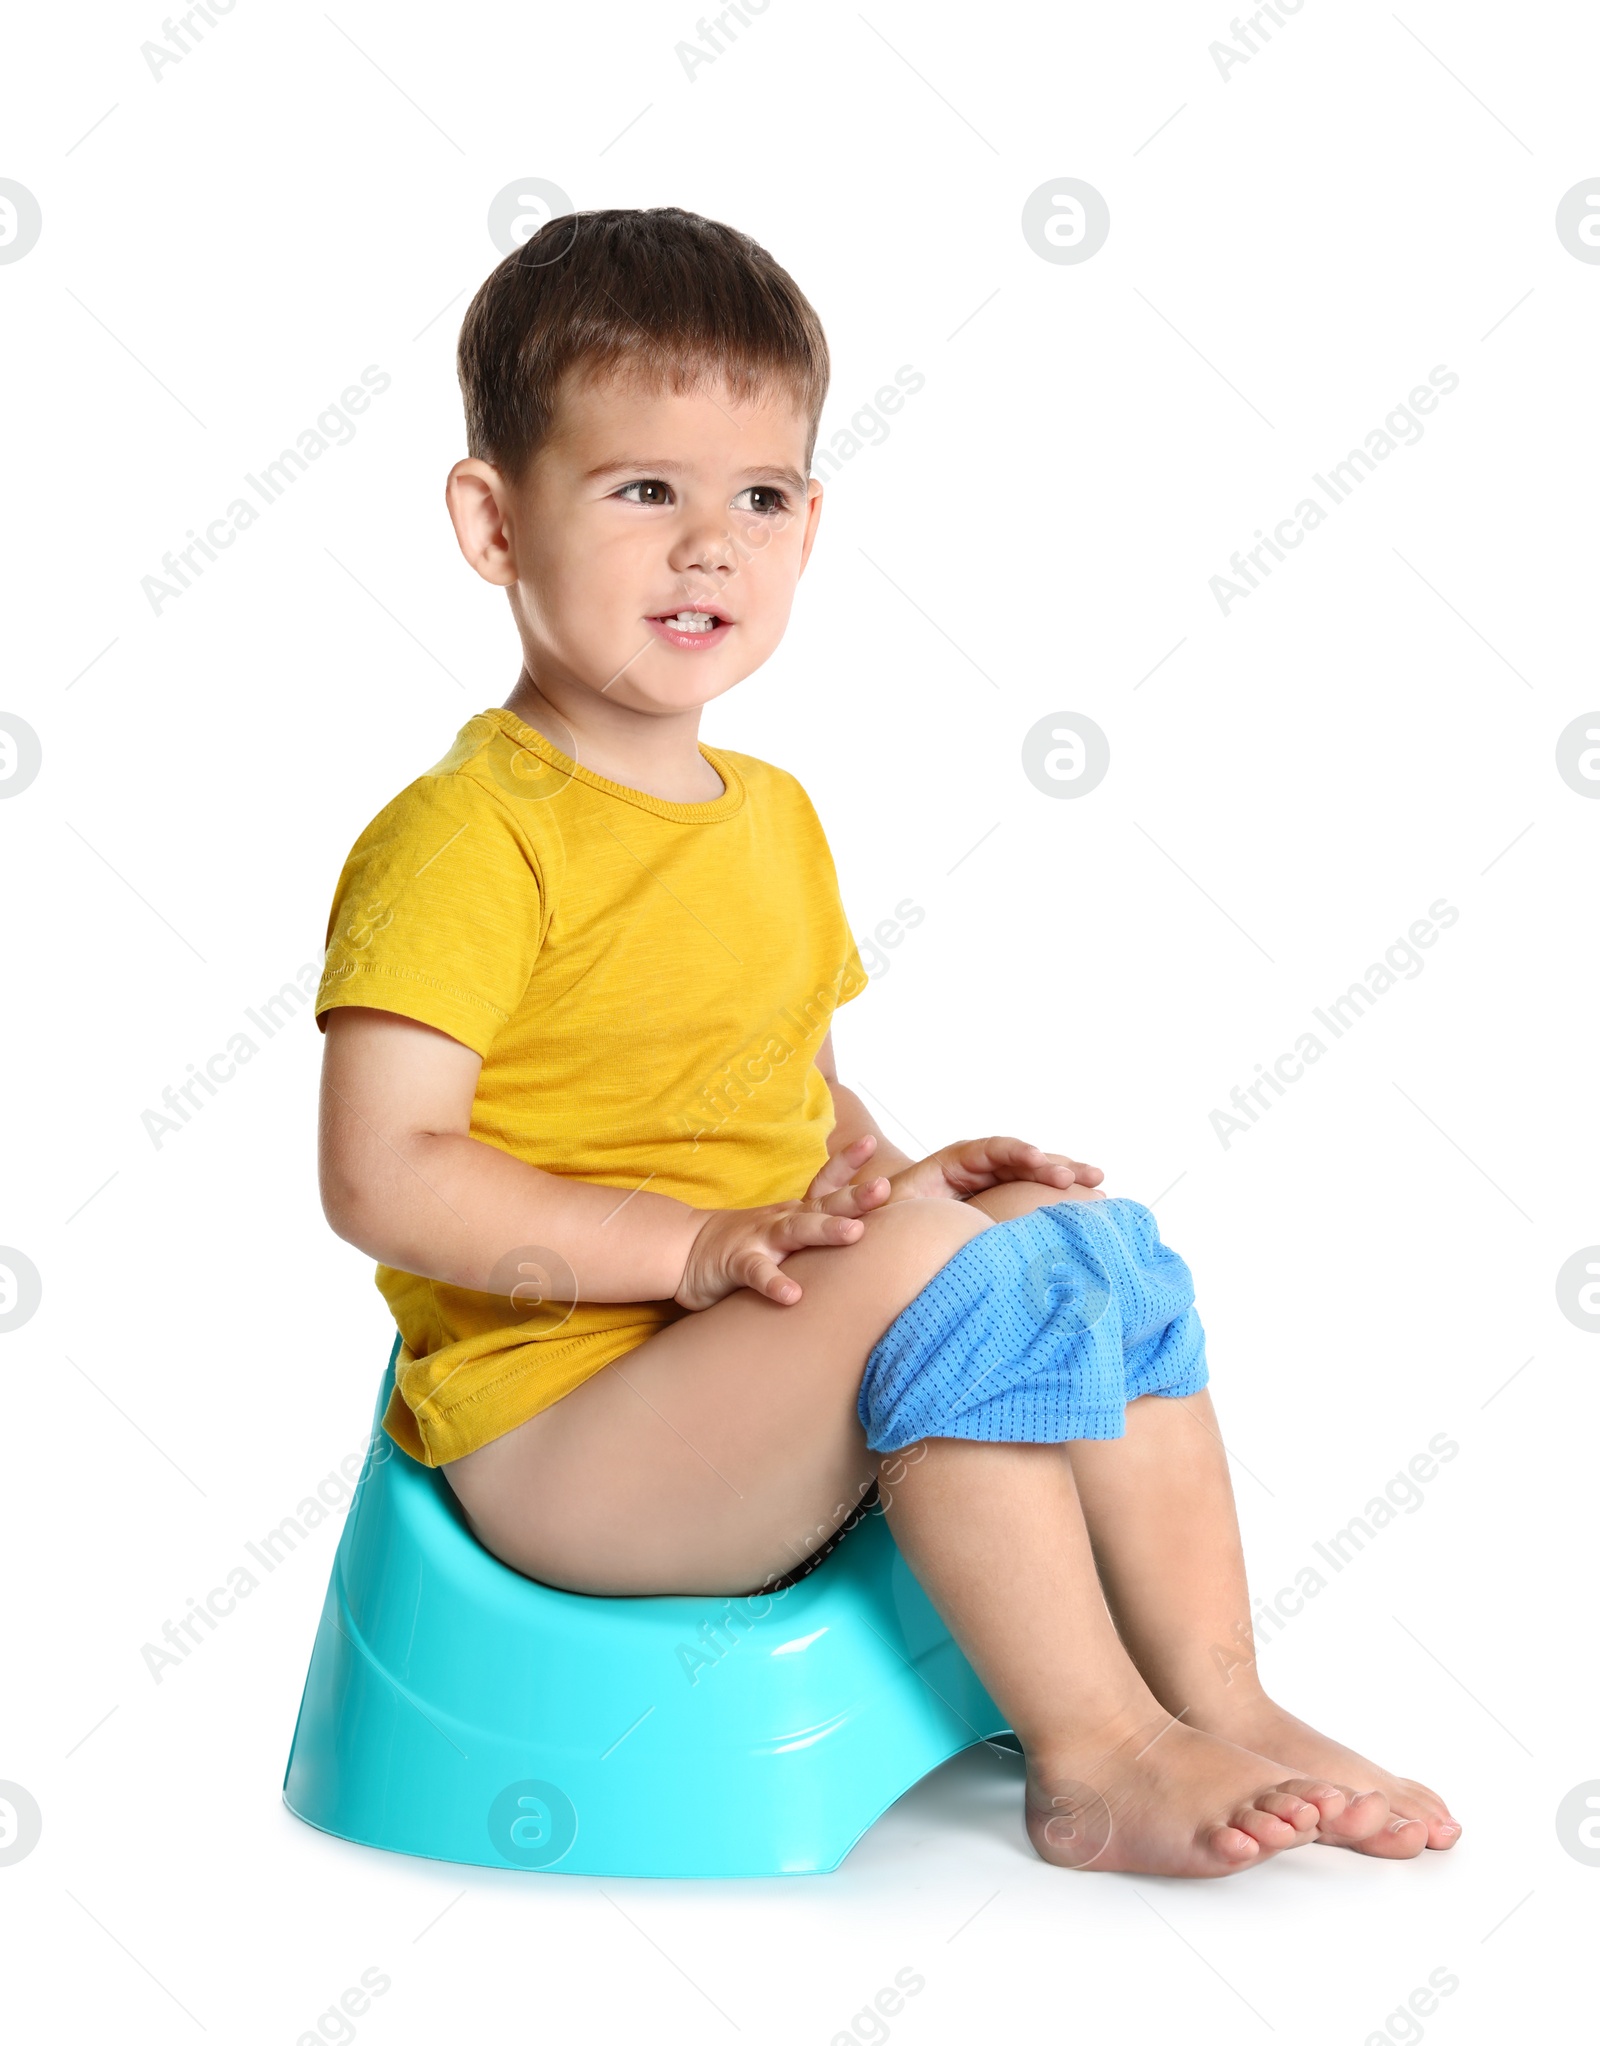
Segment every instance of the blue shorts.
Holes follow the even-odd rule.
[[[1151,1210],[1128,1198],[1054,1201],[1011,1221],[993,1224],[963,1246],[879,1338],[866,1363],[857,1408],[871,1450],[888,1453],[930,1436],[1010,1443],[1120,1438],[1127,1401],[1150,1393],[1177,1398],[1208,1384],[1203,1327],[1195,1310],[1193,1282],[1185,1261],[1162,1243]]]

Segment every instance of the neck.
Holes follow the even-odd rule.
[[[549,679],[541,687],[525,667],[504,707],[582,765],[612,781],[671,802],[714,801],[724,788],[720,778],[698,749],[700,705],[659,715],[646,715],[575,684],[566,688]]]

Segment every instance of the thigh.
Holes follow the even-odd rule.
[[[742,1593],[797,1566],[835,1530],[877,1476],[879,1460],[868,1450],[855,1408],[865,1361],[875,1341],[948,1259],[992,1220],[961,1201],[909,1200],[872,1214],[855,1244],[801,1249],[783,1262],[804,1292],[788,1307],[742,1289],[709,1308],[674,1322],[531,1420],[444,1469],[480,1541],[509,1565],[550,1585],[595,1594]]]

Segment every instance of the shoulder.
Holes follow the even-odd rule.
[[[503,859],[509,853],[537,866],[537,858],[525,812],[530,806],[519,801],[508,779],[515,773],[505,746],[506,760],[496,755],[494,742],[504,736],[481,714],[464,724],[447,753],[394,794],[372,817],[352,848],[353,854],[403,845],[429,859],[449,846],[453,862]]]
[[[753,799],[772,808],[779,808],[811,821],[817,821],[817,813],[808,793],[797,777],[780,766],[732,749],[707,745],[705,749],[715,762],[730,762]]]

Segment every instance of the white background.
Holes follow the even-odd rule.
[[[4,1342],[6,1658],[0,1773],[39,1801],[41,1844],[0,1876],[14,2036],[293,2042],[370,1966],[393,1983],[356,2026],[362,2044],[445,2037],[829,2041],[905,1966],[927,1985],[890,2024],[895,2043],[1001,2036],[1363,2041],[1438,1967],[1461,1985],[1421,2026],[1441,2043],[1529,2033],[1590,1996],[1578,1956],[1600,1883],[1557,1839],[1557,1803],[1599,1772],[1591,1600],[1597,1342],[1558,1309],[1556,1271],[1600,1235],[1594,1180],[1594,851],[1600,811],[1556,774],[1557,735],[1595,707],[1596,312],[1600,273],[1557,240],[1556,202],[1600,166],[1593,11],[1312,0],[1224,81],[1207,45],[1230,34],[1220,8],[852,9],[778,0],[690,82],[673,47],[696,33],[688,8],[243,4],[155,81],[139,45],[162,34],[154,8],[23,9],[10,28],[0,169],[39,198],[43,237],[0,277],[5,356],[6,709],[40,733],[44,771],[0,816],[7,866],[7,1150],[0,1234],[40,1268],[44,1305]],[[140,1119],[321,949],[335,877],[361,826],[517,677],[509,618],[454,550],[441,480],[464,447],[452,352],[466,297],[499,258],[484,224],[494,194],[534,175],[588,207],[678,203],[751,231],[813,298],[835,355],[824,443],[905,363],[927,384],[833,482],[789,638],[766,668],[708,711],[702,736],[797,772],[824,818],[860,939],[909,896],[927,912],[837,1026],[840,1066],[908,1150],[1004,1131],[1102,1163],[1110,1189],[1148,1200],[1196,1272],[1255,1590],[1271,1594],[1441,1429],[1461,1452],[1262,1657],[1285,1704],[1448,1797],[1467,1829],[1456,1851],[1390,1866],[1315,1848],[1211,1885],[1062,1874],[1030,1857],[1013,1763],[968,1755],[906,1797],[832,1877],[692,1885],[468,1871],[347,1847],[296,1822],[278,1794],[337,1519],[157,1685],[140,1651],[363,1440],[391,1331],[367,1261],[326,1228],[314,1184],[318,1035],[307,1010],[159,1148]],[[139,582],[374,362],[393,387],[203,579],[155,615]],[[1460,387],[1256,592],[1223,615],[1207,584],[1441,363]],[[1460,919],[1328,1056],[1225,1148],[1208,1118],[1441,896]],[[1104,728],[1112,766],[1092,795],[1054,801],[1022,775],[1022,735],[1060,710]],[[1085,264],[1043,262],[1019,229],[1027,195],[1065,175],[1106,195],[1111,236]]]

